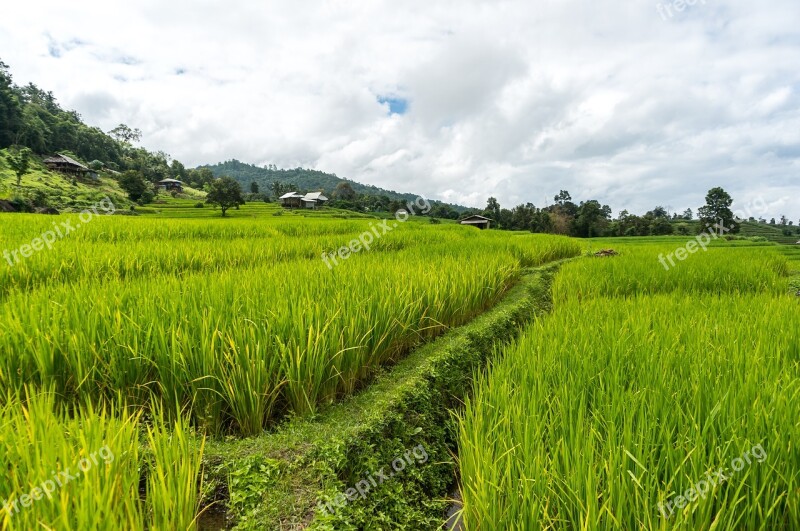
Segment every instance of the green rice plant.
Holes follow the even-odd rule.
[[[197,506],[199,463],[202,456],[202,440],[195,441],[180,420],[167,429],[163,418],[153,418],[148,429],[148,444],[143,449],[140,442],[140,413],[113,406],[79,405],[69,412],[60,407],[52,391],[30,395],[7,394],[0,412],[0,499],[3,505],[0,509],[0,526],[10,530],[47,529],[62,530],[91,529],[193,529]],[[143,474],[149,478],[143,501],[139,489]]]
[[[707,276],[700,256],[681,265],[699,268],[702,274],[684,273],[685,285],[666,283],[665,277],[644,272],[653,255],[643,264],[627,258],[589,259],[567,265],[556,282],[559,292],[554,313],[538,321],[481,376],[460,420],[459,459],[466,529],[800,529],[800,399],[800,332],[797,327],[797,298],[778,289],[770,257],[756,258],[738,249],[708,256],[723,277]],[[691,501],[677,499],[723,468],[728,476]],[[764,449],[763,460],[751,458],[737,471],[735,462],[757,445]],[[642,273],[650,284],[638,284],[641,293],[631,293],[626,284]],[[754,267],[751,277],[725,266],[726,262]]]
[[[155,416],[156,422],[146,428],[150,459],[147,475],[147,494],[146,501],[152,529],[195,529],[197,516],[199,509],[199,493],[202,487],[198,483],[201,473],[204,439],[196,440],[191,434],[179,413],[168,429],[162,412],[156,410]]]
[[[699,250],[682,261],[676,261],[674,267],[665,268],[658,258],[674,251],[678,246],[666,245],[617,245],[619,256],[599,258],[593,257],[568,264],[559,274],[553,287],[554,300],[561,301],[599,297],[628,297],[643,294],[670,293],[781,293],[786,291],[786,276],[789,270],[786,258],[775,252],[775,247],[710,247],[705,251]]]
[[[287,412],[305,414],[349,394],[383,365],[394,362],[413,347],[474,316],[493,304],[515,280],[522,268],[578,254],[581,248],[571,239],[539,235],[514,235],[453,225],[401,224],[374,242],[373,246],[328,269],[321,257],[324,252],[333,252],[375,226],[377,220],[341,220],[255,219],[163,221],[101,217],[14,268],[0,265],[0,277],[7,281],[0,302],[0,390],[18,390],[27,385],[53,389],[68,402],[75,398],[98,403],[122,393],[128,403],[146,406],[153,396],[165,404],[165,412],[188,410],[193,423],[213,433],[256,434]],[[30,227],[11,224],[12,241],[24,242],[48,226],[33,217]]]

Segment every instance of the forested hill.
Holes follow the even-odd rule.
[[[274,188],[273,183],[277,182],[284,186],[295,186],[298,190],[307,191],[324,191],[329,195],[333,193],[339,183],[347,182],[356,194],[372,196],[385,196],[392,200],[405,202],[415,200],[419,194],[397,192],[359,183],[341,178],[335,175],[316,170],[300,168],[290,169],[278,169],[274,166],[260,167],[233,159],[218,164],[203,166],[209,168],[215,176],[228,175],[239,181],[244,189],[249,189],[251,182],[256,182],[261,190],[268,191]],[[442,203],[458,211],[466,210],[464,206]]]
[[[190,178],[183,164],[162,152],[152,152],[134,145],[141,137],[141,131],[122,124],[107,133],[98,128],[86,124],[79,113],[62,108],[53,94],[30,83],[21,87],[14,83],[8,66],[0,59],[0,149],[12,147],[29,149],[41,158],[58,153],[66,154],[87,165],[94,163],[100,167],[122,172],[129,170],[152,183],[170,176],[186,180]]]

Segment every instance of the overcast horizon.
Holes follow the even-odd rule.
[[[134,5],[115,1],[73,4],[33,1],[6,7],[0,25],[0,55],[19,86],[32,82],[53,94],[64,108],[77,110],[87,123],[108,131],[120,122],[141,129],[145,148],[164,151],[191,167],[235,158],[258,166],[309,167],[359,182],[479,208],[493,195],[506,209],[527,201],[544,207],[561,188],[569,191],[576,202],[594,198],[618,211],[646,212],[659,204],[679,213],[689,207],[696,213],[710,187],[721,186],[735,198],[734,209],[769,218],[783,214],[800,224],[800,106],[800,2],[778,0],[767,6],[738,0],[654,1],[617,2],[469,1],[387,3],[298,2],[232,5],[178,1],[166,5],[149,0]]]

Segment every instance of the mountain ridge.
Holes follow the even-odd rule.
[[[242,185],[243,189],[247,189],[252,182],[256,182],[260,189],[265,191],[270,190],[273,182],[278,182],[284,185],[295,185],[299,190],[310,191],[323,191],[329,195],[333,193],[339,183],[347,182],[358,195],[385,196],[392,200],[407,202],[422,197],[418,194],[398,192],[340,177],[335,174],[307,168],[280,169],[273,167],[263,167],[233,159],[217,163],[201,165],[197,168],[209,168],[216,178],[225,175],[232,177]],[[431,198],[425,198],[432,202],[448,206],[460,212],[467,210],[466,206],[454,204]]]

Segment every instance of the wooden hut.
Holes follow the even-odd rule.
[[[182,186],[184,182],[174,179],[169,179],[169,178],[157,182],[157,188],[167,191],[173,191],[182,192],[183,190]]]
[[[82,176],[90,172],[89,168],[69,157],[62,154],[57,154],[44,160],[45,165],[52,171],[55,171],[66,174]]]
[[[478,215],[472,215],[460,221],[460,224],[465,225],[474,226],[481,230],[490,228],[491,219]]]
[[[311,192],[302,197],[303,205],[307,208],[311,209],[315,209],[319,206],[325,205],[323,204],[328,201],[328,198],[321,193],[323,192]]]
[[[283,207],[292,208],[298,208],[303,206],[303,198],[304,196],[296,192],[288,192],[279,198],[280,202]]]

